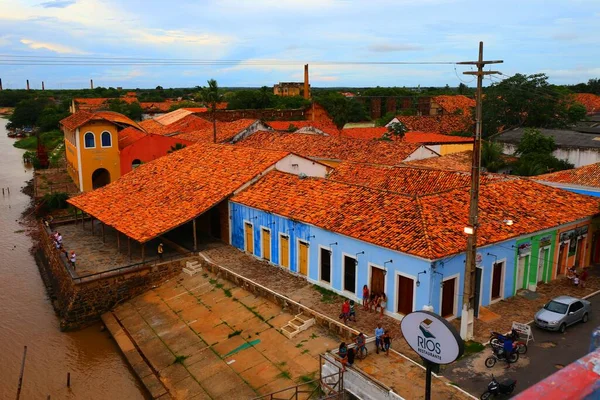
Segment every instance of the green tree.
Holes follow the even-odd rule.
[[[556,148],[555,142],[553,138],[542,134],[538,129],[526,128],[515,153],[522,155],[534,153],[551,154]]]
[[[143,110],[138,102],[133,102],[129,104],[123,100],[117,99],[113,99],[108,102],[108,110],[120,113],[128,117],[133,120],[138,121],[142,119]]]
[[[489,172],[496,172],[506,165],[504,161],[503,154],[503,150],[502,145],[496,142],[486,141],[482,141],[481,156],[481,165]]]
[[[169,154],[182,149],[186,147],[186,145],[181,143],[177,143],[169,148],[171,149],[166,152]]]
[[[361,122],[369,119],[363,104],[356,100],[344,97],[343,95],[338,92],[327,92],[315,97],[315,101],[324,107],[332,118],[337,127],[341,129],[347,122]]]
[[[388,132],[391,137],[397,137],[395,138],[403,139],[408,129],[402,122],[393,122],[395,123],[391,123],[388,127]]]
[[[587,113],[585,106],[577,102],[573,103],[568,109],[567,114],[568,112],[568,119],[570,123],[574,124],[580,121],[582,121],[586,119]]]
[[[211,79],[207,81],[208,85],[207,87],[202,87],[200,91],[201,97],[205,104],[209,107],[213,124],[213,142],[216,143],[217,141],[216,114],[217,104],[222,100],[222,96],[219,90],[219,88],[216,80]]]
[[[24,126],[37,126],[39,120],[44,110],[49,103],[47,99],[43,99],[29,99],[20,101],[16,106],[12,114],[9,118],[10,123],[8,127],[20,128]]]
[[[545,136],[537,129],[530,129],[526,129],[517,148],[516,153],[520,156],[518,161],[513,166],[513,173],[517,175],[526,176],[530,176],[573,168],[574,166],[566,161],[557,159],[552,153],[556,148],[554,138]]]

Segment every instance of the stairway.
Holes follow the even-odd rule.
[[[186,263],[186,267],[183,268],[182,271],[190,276],[193,276],[202,271],[202,266],[198,260],[194,260],[196,261],[187,261]]]
[[[302,331],[306,330],[310,327],[316,323],[314,317],[305,316],[303,313],[297,315],[287,324],[281,328],[281,332],[287,337],[291,339]]]

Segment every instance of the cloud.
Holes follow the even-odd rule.
[[[373,44],[368,47],[368,50],[372,52],[379,52],[384,53],[391,52],[395,52],[414,51],[423,50],[423,47],[407,44],[386,44],[383,43],[379,44]]]
[[[572,41],[578,39],[579,37],[578,35],[574,33],[564,32],[565,33],[560,33],[552,35],[552,39],[560,41]]]
[[[65,8],[76,3],[76,0],[50,0],[39,4],[39,5],[44,8]]]
[[[24,38],[19,41],[23,44],[26,45],[30,48],[36,50],[44,49],[61,54],[86,54],[80,50],[59,44],[40,42]]]
[[[233,37],[216,35],[186,32],[179,30],[149,29],[133,29],[129,31],[132,40],[153,44],[175,44],[179,43],[212,46],[222,45],[233,41]]]

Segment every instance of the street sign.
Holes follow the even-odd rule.
[[[462,355],[464,351],[464,343],[459,334],[454,327],[443,318],[436,314],[426,311],[416,311],[406,315],[402,320],[401,325],[402,332],[405,339],[413,350],[424,359],[435,364],[448,364],[454,361]]]
[[[512,329],[516,330],[519,334],[520,337],[526,337],[526,343],[528,346],[530,340],[534,341],[533,332],[532,334],[531,326],[527,324],[518,323],[513,321],[512,325]]]

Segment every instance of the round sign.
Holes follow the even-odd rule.
[[[404,338],[412,349],[419,355],[426,360],[436,364],[448,364],[454,361],[464,353],[464,343],[460,336],[454,327],[443,318],[436,314],[428,311],[416,311],[405,315],[401,322],[401,328]]]

